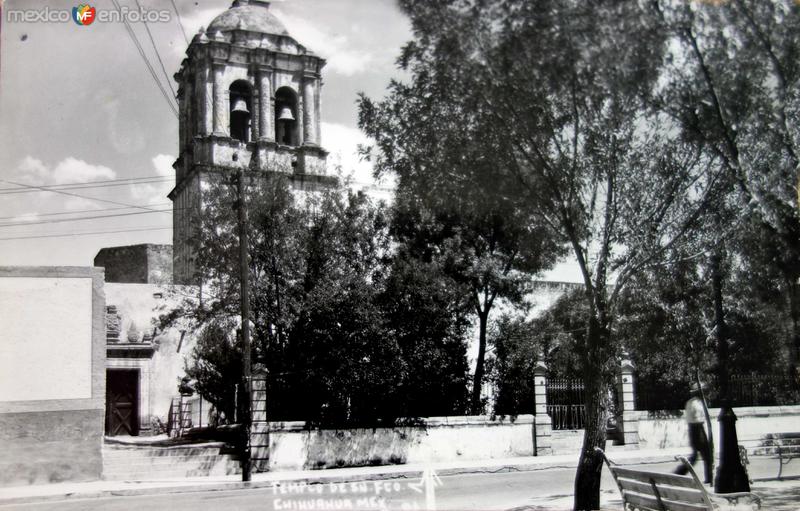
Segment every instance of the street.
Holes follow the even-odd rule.
[[[0,506],[10,510],[97,510],[168,509],[172,511],[227,510],[245,510],[302,511],[324,509],[378,509],[401,510],[427,509],[502,510],[546,505],[548,501],[561,500],[571,494],[575,468],[557,468],[536,471],[466,474],[440,477],[430,473],[421,475],[420,479],[402,479],[340,483],[305,484],[288,482],[282,485],[268,488],[193,492],[146,496],[127,496],[86,499],[67,499],[48,502]],[[777,473],[777,460],[769,458],[751,458],[750,475],[755,478],[774,477]],[[616,487],[607,470],[603,470],[602,492],[610,496],[616,495]],[[646,470],[671,471],[675,466],[675,462],[635,466]]]

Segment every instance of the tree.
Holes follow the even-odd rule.
[[[537,214],[557,241],[569,246],[582,274],[587,315],[585,346],[579,359],[585,387],[587,423],[575,484],[575,510],[598,508],[601,461],[594,448],[604,446],[609,387],[618,344],[611,332],[621,292],[636,272],[657,260],[664,249],[684,239],[716,190],[717,168],[696,149],[677,139],[665,120],[647,109],[647,100],[657,82],[665,38],[659,26],[646,17],[637,3],[509,0],[492,3],[464,0],[429,2],[409,0],[400,3],[413,22],[414,38],[404,49],[398,62],[411,75],[411,85],[392,83],[388,97],[378,104],[361,99],[361,124],[379,148],[378,168],[418,178],[425,186],[452,197],[479,182],[486,185],[481,191]],[[461,147],[459,132],[467,129],[475,140],[485,136],[497,142],[479,176],[466,161],[431,159],[416,149],[416,138],[425,138],[432,128],[437,145],[454,150]],[[452,122],[439,127],[438,113]]]
[[[782,285],[792,316],[794,333],[788,346],[792,371],[799,382],[798,358],[800,354],[800,312],[797,281],[800,276],[800,224],[796,200],[796,185],[800,170],[800,133],[797,128],[797,118],[800,107],[800,67],[796,64],[800,50],[800,6],[792,0],[733,0],[729,2],[698,2],[690,3],[654,2],[654,17],[671,39],[671,58],[667,60],[663,75],[666,79],[654,100],[654,105],[675,120],[686,140],[695,144],[725,167],[739,197],[735,226],[750,215],[755,215],[769,232],[771,243],[779,245],[781,255],[775,262],[783,275]]]
[[[465,375],[464,314],[453,303],[448,285],[394,259],[391,247],[386,209],[365,196],[340,189],[295,195],[285,174],[275,173],[249,178],[246,195],[249,226],[249,260],[254,362],[265,364],[268,372],[269,416],[272,420],[305,420],[310,424],[330,427],[391,425],[404,414],[464,412]],[[239,361],[237,338],[239,291],[235,205],[236,194],[222,178],[206,185],[196,252],[196,266],[203,298],[187,300],[164,321],[191,320],[187,328],[202,333],[187,372],[204,381],[200,392],[210,392],[222,408],[242,377],[232,369]],[[434,299],[440,306],[426,302]]]
[[[481,391],[484,380],[489,316],[496,302],[501,299],[513,306],[522,306],[532,276],[551,265],[561,251],[561,247],[548,236],[545,227],[533,217],[525,216],[524,211],[514,207],[507,201],[489,202],[478,193],[456,199],[449,195],[445,197],[417,188],[413,178],[401,179],[391,232],[400,245],[398,250],[401,255],[417,259],[424,264],[435,262],[460,288],[478,321],[478,349],[473,376],[470,412],[476,415],[483,413]],[[417,150],[434,154],[421,143]]]

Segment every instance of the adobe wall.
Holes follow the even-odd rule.
[[[0,348],[0,453],[0,486],[95,480],[101,478],[105,396],[105,306],[103,268],[77,267],[0,267]]]
[[[136,245],[102,248],[95,257],[93,264],[97,267],[104,267],[106,282],[115,283],[168,284],[172,283],[172,245],[140,244]]]

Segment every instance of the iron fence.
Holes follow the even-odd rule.
[[[767,406],[800,404],[800,390],[795,382],[787,375],[753,375],[740,375],[731,377],[729,383],[729,394],[732,406]]]
[[[580,380],[566,379],[550,379],[547,383],[546,393],[547,397],[547,411],[551,418],[553,430],[562,430],[583,429],[585,424],[584,384]]]

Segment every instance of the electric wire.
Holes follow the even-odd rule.
[[[101,202],[107,203],[119,206],[126,206],[132,208],[153,211],[153,209],[146,206],[136,205],[105,199],[83,195],[61,190],[51,189],[34,185],[27,185],[20,183],[0,179],[0,182],[4,182],[13,185],[37,189],[53,193]]]
[[[173,102],[175,98],[171,98],[168,92],[164,89],[163,85],[158,77],[132,28],[122,14],[122,10],[121,6],[117,0],[111,0],[120,13],[123,24],[129,36],[136,47],[146,66],[149,72],[168,104],[171,110],[176,117],[179,117],[177,109]]]
[[[104,188],[145,184],[155,184],[172,182],[172,178],[163,178],[165,179],[147,180],[148,181],[131,182],[111,183],[96,185],[68,185],[42,186],[42,190],[30,189],[16,189],[5,191],[0,191],[0,195],[14,195],[24,193],[30,193],[44,191],[49,191],[72,190],[83,189]]]
[[[28,222],[24,221],[10,223],[0,223],[0,228],[7,227],[13,227],[59,223],[111,218],[157,213],[172,213],[173,211],[170,207],[169,209],[148,211],[141,211],[102,215],[97,215],[81,217],[43,220],[36,220]]]
[[[162,59],[158,50],[147,21],[145,17],[143,17],[142,20],[148,36],[160,66],[169,88],[172,93],[172,97],[176,97],[177,95],[169,76],[167,72]],[[140,12],[143,11],[139,0],[134,0]]]
[[[61,186],[84,185],[95,184],[114,183],[126,181],[135,181],[168,178],[169,176],[156,174],[156,175],[143,176],[128,178],[124,178],[105,180],[99,180],[68,183],[46,183],[39,186],[45,187],[57,187]],[[0,192],[20,190],[20,188],[0,188]]]
[[[107,234],[134,232],[139,232],[165,230],[171,230],[173,226],[163,227],[153,226],[153,227],[130,229],[103,231],[86,232],[68,233],[48,234],[28,236],[24,236],[6,237],[0,238],[0,241],[24,240],[31,239],[53,238],[60,237],[69,237],[90,235]]]
[[[175,12],[177,21],[187,45],[189,44],[189,39],[186,31],[183,25],[181,17],[176,4],[174,0],[170,0],[170,1]]]
[[[133,208],[125,206],[126,207],[102,208],[79,210],[74,210],[43,213],[36,213],[35,217],[57,216],[64,215],[68,215],[86,213],[96,213],[110,211],[118,211]],[[0,217],[0,220],[10,220],[19,219],[25,216],[24,214],[19,214],[10,216]],[[159,203],[148,204],[145,206],[152,207],[166,206],[171,204],[171,202],[163,202]]]

